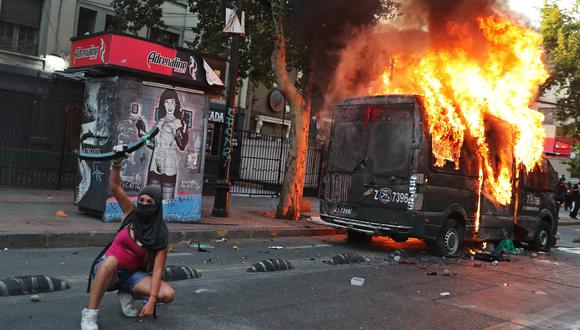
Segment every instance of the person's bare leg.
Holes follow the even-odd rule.
[[[99,266],[96,274],[94,278],[91,283],[91,287],[88,309],[97,309],[103,296],[108,288],[112,285],[117,275],[117,268],[118,262],[116,257],[112,256],[108,256],[103,260]]]
[[[152,276],[146,276],[140,281],[135,284],[132,289],[131,294],[136,298],[147,299],[151,292]],[[157,297],[157,301],[161,302],[166,303],[172,302],[175,296],[175,291],[171,286],[166,283],[162,281],[160,289]]]

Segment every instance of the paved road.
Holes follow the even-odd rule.
[[[125,328],[130,329],[384,329],[418,328],[476,329],[483,328],[513,329],[522,328],[545,329],[571,329],[580,327],[580,255],[559,251],[533,258],[528,254],[513,257],[511,262],[503,262],[496,266],[484,262],[479,268],[470,259],[441,259],[431,256],[423,243],[415,240],[400,244],[387,239],[375,239],[369,244],[347,244],[342,236],[331,237],[287,238],[217,242],[205,242],[215,246],[210,253],[200,252],[183,244],[177,245],[167,264],[188,265],[202,271],[203,277],[194,280],[173,282],[178,294],[173,304],[158,307],[158,319],[139,320],[123,318],[115,294],[107,294],[101,307],[99,322],[101,329]],[[87,267],[98,248],[63,249],[0,250],[0,278],[31,274],[44,274],[67,280],[72,288],[66,291],[40,295],[40,302],[32,303],[29,296],[0,297],[0,329],[76,329],[80,321],[80,309],[88,301],[85,291]],[[254,262],[275,257],[287,258],[297,266],[293,271],[249,273],[245,270]],[[361,264],[336,266],[323,262],[335,255],[346,251],[355,252],[365,257],[367,261]],[[400,249],[405,260],[415,264],[394,263],[389,254]],[[364,286],[352,286],[349,281],[355,276],[365,278]],[[437,276],[427,276],[426,271],[437,271]],[[442,276],[444,270],[449,270],[452,276]],[[279,250],[269,249],[270,246],[284,246]],[[441,292],[448,292],[450,296],[441,296]]]

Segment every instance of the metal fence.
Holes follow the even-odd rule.
[[[52,152],[26,149],[8,148],[0,148],[0,185],[33,187],[42,188],[71,189],[76,186],[78,169],[77,158],[77,154],[73,153]]]
[[[277,136],[270,136],[247,131],[236,131],[233,145],[230,174],[233,194],[252,196],[275,196],[279,194],[284,177],[287,154],[290,146],[290,140]],[[0,185],[60,189],[74,189],[78,182],[78,154],[71,152],[66,153],[12,148],[0,148]],[[318,190],[322,153],[322,146],[311,139],[308,144],[308,150],[304,191],[306,195],[316,195]],[[211,155],[206,155],[204,173],[205,181],[211,185],[218,177],[220,162],[219,156]]]
[[[231,190],[232,194],[252,196],[277,196],[280,192],[285,173],[285,167],[288,150],[290,146],[289,140],[279,136],[272,136],[246,131],[237,131],[235,134],[236,138],[233,144],[230,175],[232,185]],[[306,195],[314,195],[318,192],[319,180],[319,175],[321,163],[322,147],[312,139],[308,142],[308,149],[304,190]],[[219,171],[219,156],[206,156],[205,167],[205,173],[206,179],[216,178]]]

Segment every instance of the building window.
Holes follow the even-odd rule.
[[[108,10],[104,8],[81,2],[78,8],[78,12],[76,24],[76,36],[82,36],[86,34],[90,34],[105,31],[112,31],[114,26],[114,10]]]
[[[82,7],[80,7],[79,10],[77,30],[77,36],[81,36],[88,33],[92,33],[96,32],[95,30],[95,26],[97,15],[97,11]]]
[[[12,51],[30,55],[36,55],[38,50],[38,33],[40,24],[42,8],[42,1],[32,0],[2,0],[0,10],[0,49]]]
[[[106,15],[105,20],[105,26],[104,31],[114,31],[115,22],[114,21],[115,16],[113,15]]]
[[[150,30],[150,34],[149,39],[162,43],[168,44],[171,45],[179,45],[180,35],[180,34],[165,30],[157,28],[151,28]]]

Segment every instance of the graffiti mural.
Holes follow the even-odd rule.
[[[154,127],[158,127],[160,131],[155,138],[153,146],[144,147],[135,152],[122,163],[121,176],[123,187],[131,195],[135,196],[144,185],[156,185],[161,188],[166,221],[180,222],[199,221],[201,217],[201,185],[196,183],[204,181],[201,163],[203,142],[205,138],[204,112],[207,98],[203,95],[147,85],[135,80],[123,79],[120,84],[118,125],[116,129],[119,143],[127,144],[136,140]],[[121,221],[122,214],[116,201],[111,197],[107,200],[104,221]]]
[[[113,130],[112,122],[116,105],[117,79],[98,79],[86,84],[85,93],[85,107],[83,119],[81,126],[81,143],[80,147],[84,152],[99,153],[107,151],[111,149],[113,145],[113,139],[110,138]],[[82,160],[79,159],[79,172],[81,180],[76,191],[75,201],[80,207],[90,209],[95,206],[100,195],[106,193],[106,183],[109,172],[109,166],[108,162],[98,162]]]

